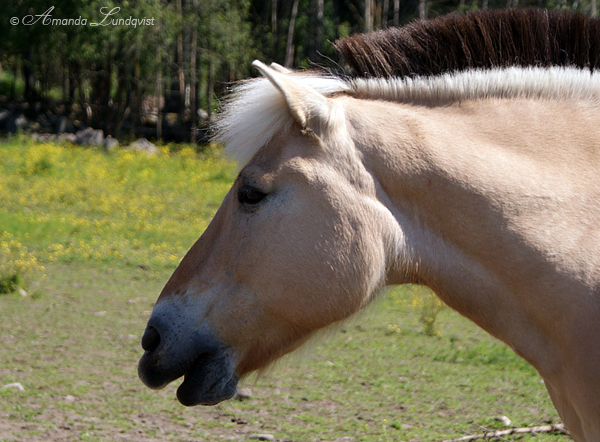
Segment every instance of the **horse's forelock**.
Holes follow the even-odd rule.
[[[214,125],[214,141],[225,144],[225,154],[241,166],[245,165],[263,145],[267,143],[274,135],[292,123],[291,115],[285,111],[285,102],[282,96],[270,83],[266,78],[258,78],[239,83],[232,91],[216,121]]]
[[[230,97],[225,103],[222,111],[215,124],[214,140],[225,144],[225,154],[242,167],[265,145],[277,134],[284,131],[291,126],[294,121],[281,92],[265,78],[257,78],[242,82],[232,90]],[[311,72],[287,74],[294,77],[294,80],[304,83],[323,95],[328,96],[348,90],[348,84],[339,78]]]

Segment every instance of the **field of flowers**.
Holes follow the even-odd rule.
[[[84,262],[113,262],[133,265],[174,267],[206,226],[231,184],[235,168],[220,159],[210,148],[199,161],[196,151],[186,146],[173,155],[163,146],[161,155],[151,156],[124,150],[109,154],[96,149],[87,149],[70,145],[38,144],[22,136],[0,143],[0,242],[0,275],[24,275],[30,278],[43,276],[44,263]]]

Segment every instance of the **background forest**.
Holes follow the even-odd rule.
[[[43,129],[56,131],[57,117],[66,116],[76,125],[94,127],[118,138],[141,136],[154,139],[200,142],[205,139],[206,122],[218,106],[220,98],[232,82],[256,74],[249,64],[254,59],[278,63],[293,68],[306,68],[316,65],[339,68],[339,60],[329,42],[350,34],[401,25],[414,20],[431,18],[450,12],[489,8],[538,7],[578,11],[587,15],[597,16],[597,0],[78,0],[7,0],[0,11],[0,108],[16,109]]]

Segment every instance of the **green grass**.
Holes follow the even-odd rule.
[[[175,156],[166,155],[151,157],[123,151],[108,155],[96,150],[71,146],[67,148],[53,144],[35,144],[24,137],[0,144],[0,223],[11,236],[34,252],[44,262],[123,262],[136,265],[174,266],[208,223],[230,185],[233,175],[233,167],[218,160],[214,154],[207,153],[200,162],[194,150],[185,148]]]
[[[365,313],[351,320],[326,339],[318,340],[296,355],[288,357],[258,379],[247,379],[243,385],[254,390],[250,400],[232,400],[213,407],[184,408],[174,399],[178,381],[161,391],[148,390],[137,378],[136,365],[141,354],[140,341],[152,304],[178,261],[203,230],[233,180],[233,168],[209,153],[198,157],[190,151],[153,158],[125,153],[107,155],[99,151],[68,146],[36,145],[20,137],[0,144],[0,225],[6,238],[44,269],[29,274],[26,298],[18,294],[0,295],[0,386],[19,381],[26,391],[0,390],[0,441],[179,441],[246,440],[250,434],[271,433],[279,441],[438,441],[503,426],[495,417],[507,415],[517,427],[559,421],[537,373],[506,347],[445,306],[435,313],[435,333],[426,333],[424,317],[432,317],[424,309],[429,299],[427,293],[410,286],[387,292]],[[521,436],[522,441],[566,441],[566,435]]]

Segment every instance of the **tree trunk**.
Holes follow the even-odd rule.
[[[16,82],[19,70],[19,63],[20,59],[21,58],[17,57],[14,64],[13,65],[11,88],[10,93],[10,98],[11,100],[15,100],[16,96]]]
[[[128,113],[128,106],[126,93],[128,82],[129,69],[123,64],[119,64],[118,69],[118,85],[115,99],[116,117],[116,125],[114,130],[114,134],[116,137],[120,137],[123,123]]]
[[[591,17],[597,17],[597,0],[591,0],[590,9],[590,13]]]
[[[180,111],[182,118],[185,108],[185,79],[183,63],[183,29],[181,29],[177,36],[177,51],[178,73],[179,90],[180,100]],[[178,16],[181,23],[182,19],[182,0],[177,0],[177,4],[176,7]]]
[[[63,61],[61,64],[61,75],[62,101],[64,102],[68,102],[69,98],[69,83],[68,76],[69,78],[68,67],[68,63]]]
[[[35,98],[35,80],[33,68],[32,66],[33,62],[33,49],[26,49],[23,54],[24,55],[23,59],[22,68],[24,79],[25,84],[24,93],[24,97],[25,101],[33,101]]]
[[[278,40],[277,17],[277,0],[272,0],[271,21],[272,30],[271,43],[271,48],[272,52],[271,57],[274,62],[277,58]]]
[[[131,117],[131,123],[129,135],[135,136],[136,125],[138,125],[140,121],[141,111],[141,97],[139,91],[140,60],[136,57],[131,66],[131,71],[129,77],[128,86],[126,92],[126,98],[127,108],[123,117],[127,119],[128,113]]]
[[[324,0],[317,0],[316,23],[316,28],[317,26],[316,32],[315,51],[318,57],[320,53],[323,35],[323,22],[324,4]]]
[[[419,17],[421,20],[425,20],[427,18],[426,7],[426,0],[419,0]]]
[[[191,127],[190,142],[195,145],[196,141],[197,122],[196,101],[196,66],[197,26],[194,20],[192,32],[192,39],[190,55],[190,117]],[[194,14],[198,11],[198,0],[193,0]]]
[[[91,122],[94,126],[101,124],[102,129],[106,131],[110,131],[109,124],[110,126],[109,109],[110,95],[112,76],[112,44],[108,42],[108,49],[107,54],[100,69],[96,69],[93,74],[94,82],[92,91],[93,95],[91,102],[92,109],[94,110],[93,118]]]
[[[210,62],[208,82],[207,103],[207,110],[209,117],[212,115],[212,106],[214,90],[214,69],[215,71],[214,62],[214,58],[213,54],[210,54]]]
[[[381,18],[381,24],[383,29],[387,28],[388,21],[389,1],[390,0],[384,0],[383,3]]]
[[[398,0],[394,0],[394,16],[393,20],[394,26],[398,27],[399,25],[399,11],[400,1]]]
[[[294,50],[293,39],[295,23],[297,15],[298,9],[299,0],[294,0],[289,27],[287,44],[286,53],[285,63],[284,64],[286,68],[293,68]]]
[[[162,126],[161,103],[163,94],[162,81],[162,66],[161,47],[157,43],[157,59],[158,63],[156,92],[157,98],[157,109],[156,136],[157,140],[162,140]]]
[[[80,66],[78,61],[73,61],[69,63],[69,104],[72,105],[77,101],[76,90],[80,88],[81,77]]]
[[[365,32],[369,32],[373,31],[373,0],[365,0]]]

